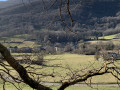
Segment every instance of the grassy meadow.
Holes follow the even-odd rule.
[[[60,82],[61,79],[62,81],[62,77],[65,77],[66,79],[71,78],[67,75],[72,75],[71,71],[80,71],[82,69],[86,69],[81,73],[86,73],[88,69],[89,70],[96,68],[99,68],[102,64],[102,63],[94,59],[94,55],[81,55],[75,54],[65,53],[67,54],[53,55],[48,55],[44,57],[45,61],[45,63],[44,61],[45,66],[35,65],[31,65],[32,67],[37,68],[43,68],[41,69],[37,69],[34,71],[33,69],[29,69],[27,70],[39,73],[50,74],[54,72],[55,77],[42,77],[41,80],[47,82]],[[92,83],[116,83],[116,79],[110,74],[104,74],[106,75],[98,76],[94,76],[92,79]],[[14,71],[11,72],[16,75],[16,72]],[[27,64],[23,65],[23,66],[27,66],[25,65]],[[36,78],[38,77],[36,76],[35,76]],[[89,83],[89,78],[88,81]],[[85,82],[80,82],[83,83]],[[120,62],[119,60],[118,62]]]
[[[119,87],[92,87],[94,88],[88,87],[80,87],[76,86],[72,86],[65,89],[66,90],[119,90]],[[53,90],[57,90],[57,87],[53,87]]]
[[[98,68],[102,65],[101,62],[97,61],[94,59],[94,55],[84,55],[72,54],[66,53],[68,54],[56,55],[49,55],[44,58],[49,61],[45,63],[49,66],[44,68],[46,69],[43,69],[43,71],[49,72],[54,69],[55,72],[61,74],[61,72],[63,76],[67,74],[68,72],[70,75],[70,71],[68,70],[69,68],[73,71],[76,70],[80,71],[79,70],[86,68],[88,70],[95,69],[93,68]],[[93,83],[116,83],[116,79],[110,74],[104,74],[106,75],[98,76],[93,77],[92,82]],[[55,82],[59,82],[61,78],[57,77],[55,78],[54,79]],[[55,66],[53,65],[58,65],[62,67],[48,67],[51,66]],[[49,82],[53,82],[53,78],[52,80],[49,76]],[[68,69],[60,68],[63,67],[67,68]],[[94,65],[91,65],[92,64]]]
[[[120,35],[120,33],[117,34],[109,35],[101,37],[98,38],[101,39],[115,39],[115,38],[119,39],[120,38],[116,35]]]
[[[120,33],[117,34],[111,35],[110,35],[102,37],[99,37],[98,40],[88,41],[89,42],[93,44],[96,44],[100,42],[101,43],[107,43],[111,42],[115,45],[120,45],[120,37],[118,37],[116,36],[119,35],[120,36]]]
[[[9,37],[4,37],[0,38],[0,43],[1,43],[7,47],[13,46],[11,47],[13,47],[17,46],[18,48],[25,47],[32,47],[30,48],[37,46],[41,46],[39,45],[34,41],[26,40],[31,36],[27,34],[23,34],[21,35],[16,35]],[[105,43],[109,42],[113,42],[113,44],[118,45],[120,44],[120,38],[118,37],[116,37],[116,35],[120,35],[120,33],[112,35],[110,35],[102,37],[99,37],[99,40],[87,41],[93,44],[100,42]]]
[[[45,66],[33,65],[30,66],[37,68],[43,68],[41,69],[36,69],[35,71],[32,69],[27,69],[35,72],[40,73],[49,74],[53,73],[54,70],[55,76],[56,77],[42,77],[41,80],[47,82],[60,82],[63,78],[60,77],[64,77],[66,78],[65,79],[71,78],[67,75],[71,75],[71,71],[77,70],[78,71],[86,68],[86,72],[83,73],[86,73],[88,69],[89,70],[96,68],[99,68],[102,64],[101,62],[97,61],[94,59],[94,55],[82,55],[76,54],[64,53],[66,54],[52,55],[47,55],[44,57],[45,63],[44,61]],[[18,48],[23,47],[28,47],[39,46],[33,41],[28,41],[25,39],[29,36],[27,35],[17,35],[10,38],[4,37],[0,39],[0,43],[5,43],[3,44],[7,47],[12,46],[18,46]],[[94,76],[92,79],[92,83],[116,83],[116,78],[115,78],[110,74],[104,74],[106,75],[98,76]],[[111,41],[115,44],[120,44],[120,39],[114,39],[115,37],[115,35],[111,35],[109,36],[105,36],[106,41],[102,41],[105,42]],[[66,89],[67,90],[94,90],[93,88],[87,87],[82,87],[72,86]],[[98,90],[119,90],[119,88],[117,87],[98,87]],[[34,90],[29,87],[29,86],[22,84],[21,83],[22,90]],[[5,90],[16,90],[16,88],[13,88],[15,87],[7,83],[6,87],[7,89]],[[12,53],[12,55],[25,55],[25,53]],[[57,90],[58,86],[49,86],[51,87],[55,90]],[[17,75],[17,73],[13,70],[11,73],[14,75]],[[97,41],[88,41],[92,43],[97,43]],[[3,90],[1,89],[2,85],[0,85],[0,90]],[[8,41],[12,41],[11,42],[9,45]],[[37,76],[35,76],[35,79],[37,79]],[[22,42],[20,43],[15,43],[17,42]],[[89,83],[89,78],[87,82]],[[24,65],[22,66],[26,66],[28,65]],[[26,55],[30,55],[30,52],[29,54]],[[20,58],[22,57],[17,57]],[[80,82],[83,83],[85,82]],[[118,62],[120,62],[119,60]],[[1,66],[0,68],[2,68]],[[97,88],[96,86],[95,88]],[[65,76],[68,76],[66,77]]]
[[[36,46],[40,46],[34,42],[36,41],[34,41],[26,40],[31,36],[27,34],[23,34],[21,35],[16,35],[9,37],[4,37],[0,38],[0,43],[1,43],[7,47],[13,46],[11,47],[13,47],[17,46],[18,48],[25,47],[31,47],[31,48]]]
[[[98,86],[92,87],[92,88],[88,86],[83,86],[85,87],[81,86],[71,86],[65,89],[66,90],[119,90],[119,87],[112,87]],[[7,82],[5,87],[6,89],[5,90],[17,90],[14,86],[8,83]],[[22,90],[34,90],[28,86],[24,84],[20,84],[19,86],[21,89]],[[53,90],[57,90],[60,86],[47,86],[49,87],[53,89]],[[4,90],[2,88],[4,86],[0,85],[0,90]]]

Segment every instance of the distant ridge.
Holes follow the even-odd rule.
[[[0,4],[0,7],[7,7],[3,9],[0,9],[0,30],[3,34],[5,31],[9,31],[11,32],[15,30],[19,32],[20,33],[25,33],[20,30],[26,31],[24,30],[28,30],[24,28],[28,27],[32,30],[36,31],[34,30],[40,31],[44,29],[55,30],[59,30],[63,28],[64,26],[60,19],[59,14],[59,8],[58,10],[59,3],[56,3],[56,6],[54,6],[49,9],[50,5],[52,4],[49,0],[45,0],[45,6],[44,6],[42,1],[41,0],[37,0],[32,3],[32,5],[28,4],[25,5],[21,4],[19,0],[9,0],[6,6],[1,6]],[[73,30],[77,32],[85,32],[94,31],[101,32],[109,34],[112,32],[116,33],[119,31],[120,25],[120,0],[78,0],[71,0],[70,5],[70,9],[73,19],[76,21],[73,26]],[[69,18],[65,10],[66,10],[64,6],[63,5],[62,11],[63,9],[62,16],[64,17],[65,21],[68,25],[71,23]],[[55,18],[54,22],[52,22],[53,18]],[[32,14],[30,13],[31,11],[32,13]],[[15,3],[10,3],[13,2]],[[3,5],[5,5],[4,3]],[[46,8],[48,9],[45,9]],[[50,24],[51,23],[53,24]]]
[[[22,0],[6,0],[8,1],[2,2],[4,1],[0,1],[0,8],[4,8],[18,4],[23,3],[22,1]],[[28,2],[29,0],[24,0],[23,0],[24,2]],[[31,0],[29,1],[37,1],[35,0]]]

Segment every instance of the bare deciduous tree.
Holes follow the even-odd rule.
[[[1,44],[0,45],[0,52],[2,56],[2,60],[6,61],[9,64],[3,63],[5,62],[0,62],[0,66],[4,68],[2,69],[0,69],[0,77],[3,81],[3,90],[5,90],[5,83],[8,82],[15,86],[16,88],[16,89],[20,90],[20,88],[14,84],[14,82],[19,84],[20,83],[22,82],[30,86],[31,88],[39,90],[52,90],[51,88],[41,84],[41,80],[40,78],[49,76],[51,77],[55,77],[54,74],[54,70],[51,74],[37,73],[33,71],[37,69],[36,68],[29,65],[24,67],[16,61],[16,59],[12,56],[7,48]],[[63,90],[70,86],[80,82],[86,81],[87,79],[92,77],[95,76],[103,75],[107,73],[109,73],[111,74],[120,81],[120,69],[119,65],[117,65],[113,62],[106,62],[105,66],[104,63],[101,67],[97,68],[94,68],[90,70],[88,69],[89,67],[83,69],[77,70],[74,71],[69,68],[65,68],[71,72],[72,73],[68,73],[66,77],[70,77],[66,79],[67,78],[63,77],[60,75],[63,79],[62,81],[62,85],[57,89],[59,90]],[[61,20],[66,27],[71,31],[71,27],[70,27],[65,23],[63,18],[62,15],[62,8],[63,0],[59,0],[60,2],[59,13]],[[68,16],[70,17],[71,22],[71,26],[73,25],[74,21],[71,14],[70,9],[70,5],[69,7],[70,0],[64,0],[67,2],[66,4]],[[12,72],[11,74],[12,70],[15,70],[18,74],[17,78]],[[32,71],[28,70],[28,68],[32,68],[34,70]],[[58,0],[55,0],[53,4],[54,5]],[[37,80],[35,76],[39,77],[37,78]],[[6,78],[6,77],[10,77],[11,78]],[[42,68],[37,68],[39,69],[43,68],[41,67]],[[44,0],[43,0],[43,4],[44,2]],[[92,64],[91,65],[92,67]]]
[[[31,87],[31,88],[39,90],[52,90],[52,89],[43,85],[38,82],[39,81],[34,80],[34,75],[32,79],[29,75],[30,73],[33,74],[44,76],[47,77],[45,76],[50,76],[54,77],[53,73],[48,75],[38,73],[38,74],[34,72],[30,72],[25,69],[28,67],[24,67],[17,62],[12,56],[6,47],[4,47],[1,43],[0,45],[0,52],[5,61],[7,61],[8,64],[2,63],[1,61],[0,65],[5,69],[0,69],[1,72],[2,70],[2,73],[0,73],[0,76],[3,81],[4,81],[3,86],[3,88],[5,88],[4,84],[6,81],[9,82],[12,84],[18,89],[18,87],[14,85],[14,83],[9,80],[7,81],[7,78],[4,77],[7,75],[13,79],[11,80],[15,80],[13,81],[17,83],[23,82]],[[71,78],[66,79],[66,82],[63,82],[63,83],[58,90],[64,90],[66,88],[79,82],[85,81],[89,78],[95,76],[103,75],[107,73],[111,73],[113,76],[119,80],[120,80],[120,67],[118,66],[113,62],[109,62],[105,64],[107,65],[105,67],[104,65],[99,68],[95,68],[91,70],[87,70],[87,68],[83,69],[84,70],[70,71],[72,72],[71,75],[69,74],[67,74],[71,76],[69,77]],[[6,67],[11,67],[18,73],[20,78],[17,77],[17,78],[9,71],[13,70]],[[69,68],[66,69],[70,70]]]

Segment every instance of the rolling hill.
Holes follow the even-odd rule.
[[[22,4],[16,0],[14,1],[17,3],[11,4],[3,4],[6,5],[4,9],[0,9],[0,36],[4,36],[16,34],[22,34],[27,33],[33,31],[39,31],[47,29],[50,30],[62,30],[63,28],[66,29],[65,25],[61,22],[59,15],[59,4],[61,3],[57,2],[54,6],[50,7],[53,3],[52,1],[46,0],[45,0],[43,4],[42,0],[37,0],[31,3],[28,3]],[[119,27],[120,29],[120,0],[77,0],[71,0],[70,3],[70,8],[71,14],[75,22],[73,26],[72,30],[76,32],[81,32],[87,33],[86,35],[92,31],[93,32],[101,32],[105,34],[106,35],[112,34],[120,32]],[[62,16],[67,25],[69,26],[71,22],[70,23],[70,18],[66,11],[66,3],[65,0],[63,0],[65,3],[63,3],[62,10]],[[13,0],[9,0],[8,2],[14,2]]]
[[[0,9],[3,8],[7,8],[7,7],[15,5],[20,4],[24,2],[25,3],[30,1],[28,0],[8,0],[6,1],[2,2],[4,1],[0,1]],[[29,0],[32,1],[36,1],[34,0]]]

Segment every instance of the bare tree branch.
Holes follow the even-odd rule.
[[[74,21],[72,16],[70,10],[69,4],[70,0],[67,0],[67,10],[69,17],[70,15],[71,22],[71,26],[73,26]]]
[[[0,52],[4,58],[9,64],[9,65],[15,69],[19,74],[20,76],[24,81],[24,83],[28,84],[29,86],[35,89],[40,90],[52,90],[48,87],[46,87],[40,84],[36,81],[29,77],[29,75],[27,73],[26,69],[15,60],[11,55],[7,48],[5,47],[1,44],[0,45]]]
[[[106,73],[111,73],[107,71],[109,70],[107,69],[108,70],[99,72],[98,70],[98,72],[94,71],[96,72],[91,72],[86,74],[81,77],[79,78],[81,79],[77,79],[73,81],[69,82],[62,83],[64,84],[57,90],[63,90],[68,87],[77,83],[80,82],[84,81],[91,77],[105,74]]]

